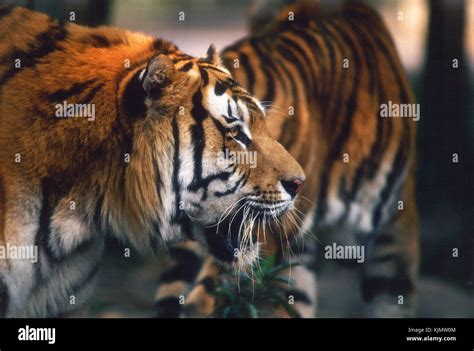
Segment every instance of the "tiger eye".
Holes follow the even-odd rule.
[[[240,131],[236,128],[232,128],[227,130],[227,136],[234,138],[236,138],[238,136],[239,132]]]

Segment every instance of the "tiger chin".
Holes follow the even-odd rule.
[[[304,171],[282,146],[270,136],[265,126],[265,114],[259,102],[239,85],[221,64],[212,45],[205,57],[195,58],[180,51],[172,43],[138,33],[107,27],[91,28],[63,23],[23,8],[0,7],[0,32],[9,34],[2,39],[0,70],[0,246],[35,247],[38,251],[37,263],[25,258],[12,257],[0,260],[0,317],[45,317],[66,316],[86,303],[92,297],[107,234],[133,244],[141,252],[153,251],[191,238],[205,243],[216,259],[228,265],[249,266],[257,257],[261,239],[253,237],[253,224],[279,218],[290,208],[304,181]],[[57,106],[94,106],[94,118],[77,115],[57,116]],[[249,152],[256,156],[256,163],[241,162]]]

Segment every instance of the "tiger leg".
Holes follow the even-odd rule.
[[[279,275],[288,279],[291,284],[280,282],[276,283],[280,289],[282,289],[287,300],[288,307],[292,310],[291,314],[282,306],[280,306],[269,313],[268,316],[274,318],[313,318],[316,316],[317,296],[316,261],[315,248],[310,249],[310,245],[304,248],[304,252],[299,252],[301,248],[296,246],[293,242],[292,247],[292,252],[297,254],[291,254],[289,260],[288,257],[284,258],[281,252],[277,255],[278,259],[277,264],[287,265],[291,261],[290,267],[282,271]],[[280,251],[284,249],[280,247]],[[265,315],[268,313],[262,313]]]
[[[204,253],[200,245],[194,241],[187,241],[177,245],[169,250],[170,261],[169,266],[160,276],[158,288],[155,295],[155,306],[157,310],[156,318],[177,318],[181,316],[183,306],[186,301],[186,297],[196,278],[201,268]]]
[[[363,265],[361,282],[362,294],[366,309],[366,316],[371,317],[413,317],[415,313],[416,301],[416,281],[418,273],[419,254],[418,219],[413,194],[411,190],[409,196],[405,197],[406,208],[397,212],[388,224],[382,227],[380,232],[376,235],[374,245],[368,259]]]
[[[291,272],[288,272],[289,276],[291,279],[291,285],[287,287],[286,293],[290,306],[293,305],[297,316],[301,318],[312,318],[316,317],[317,303],[317,278],[315,269],[316,267],[314,254],[306,253],[303,255],[298,255],[296,260],[299,264],[291,268]]]
[[[197,277],[196,282],[192,289],[187,296],[184,305],[182,316],[184,317],[201,318],[210,317],[215,307],[216,301],[216,297],[212,294],[215,290],[218,283],[218,278],[220,270],[212,256],[208,256],[205,261]]]

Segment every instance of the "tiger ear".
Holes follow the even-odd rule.
[[[157,98],[161,95],[161,91],[167,86],[172,83],[174,77],[176,73],[176,70],[173,63],[169,57],[165,55],[161,54],[156,57],[150,60],[147,66],[144,71],[140,74],[140,78],[142,81],[143,88],[147,96],[151,98]]]
[[[170,111],[173,111],[180,102],[184,93],[186,92],[186,80],[184,79],[186,75],[176,70],[173,63],[169,57],[162,54],[151,59],[145,68],[134,74],[132,78],[127,82],[121,100],[125,115],[131,120],[145,117],[151,114],[156,117],[161,117],[171,115]]]
[[[222,65],[221,62],[220,58],[216,51],[214,44],[211,44],[207,51],[206,57],[203,60],[213,65],[220,66]]]

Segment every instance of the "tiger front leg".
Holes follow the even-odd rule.
[[[405,209],[396,213],[389,223],[383,226],[376,236],[373,248],[361,271],[362,275],[361,283],[362,295],[365,304],[367,317],[384,318],[403,318],[415,316],[416,302],[416,283],[418,275],[419,255],[419,243],[418,220],[413,194],[405,198]]]
[[[182,316],[183,310],[187,300],[187,296],[195,281],[201,269],[203,260],[203,251],[201,246],[195,241],[187,241],[170,249],[169,254],[171,260],[170,265],[161,275],[159,279],[159,285],[155,297],[155,304],[157,311],[156,318],[178,318]]]
[[[220,270],[213,258],[208,255],[197,277],[196,282],[192,289],[191,289],[184,302],[183,308],[181,313],[181,317],[202,318],[211,317],[212,314],[216,305],[216,298],[213,294],[217,286]]]

